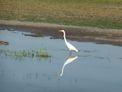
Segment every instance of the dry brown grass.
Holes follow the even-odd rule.
[[[102,27],[107,25],[111,27],[114,26],[112,23],[116,23],[115,24],[115,29],[118,24],[118,28],[122,28],[122,1],[120,0],[103,0],[102,2],[99,0],[94,0],[91,2],[88,0],[66,0],[0,0],[0,18],[3,19],[13,19],[20,20],[33,21],[48,22],[61,23],[59,22],[66,24],[81,25],[81,26],[84,25],[94,26],[92,23],[97,23],[94,25],[97,26],[98,25],[96,24],[101,22]],[[74,22],[76,23],[73,23]],[[106,24],[107,23],[109,24]]]

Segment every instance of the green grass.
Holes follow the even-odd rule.
[[[11,20],[28,21],[39,22],[54,23],[68,25],[85,26],[89,26],[107,28],[113,28],[122,29],[122,0],[0,0],[0,19],[7,20]]]
[[[50,55],[49,54],[46,50],[42,49],[36,50],[14,50],[4,49],[0,49],[0,56],[5,57],[14,58],[15,59],[19,59],[32,58],[45,59],[49,58],[50,57],[52,56]]]

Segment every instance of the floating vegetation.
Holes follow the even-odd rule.
[[[47,51],[43,49],[35,50],[14,50],[4,49],[0,49],[0,56],[7,57],[9,57],[17,59],[31,58],[45,59],[51,57],[51,55],[49,55]]]

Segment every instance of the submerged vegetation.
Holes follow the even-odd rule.
[[[0,0],[0,19],[7,20],[14,20],[25,21],[40,22],[44,22],[62,24],[67,25],[86,26],[92,26],[106,28],[118,28],[122,29],[122,0]]]
[[[51,55],[49,55],[47,51],[43,49],[37,50],[14,50],[4,49],[0,49],[0,56],[13,58],[18,59],[31,58],[45,59],[51,57]]]

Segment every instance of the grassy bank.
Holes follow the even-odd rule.
[[[26,21],[41,22],[54,23],[68,25],[85,26],[89,26],[105,28],[113,28],[122,29],[122,1],[120,0],[0,0],[0,19],[7,20],[13,20]]]

